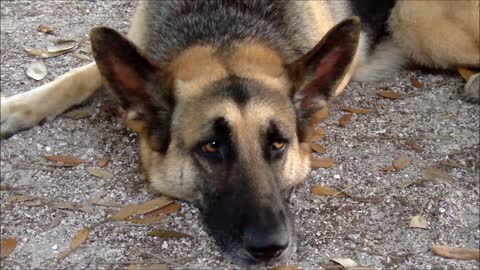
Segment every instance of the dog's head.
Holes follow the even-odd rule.
[[[109,28],[95,28],[91,34],[93,51],[97,65],[106,85],[119,100],[129,119],[135,119],[140,125],[136,128],[141,138],[141,155],[144,166],[154,187],[164,194],[198,203],[206,226],[226,254],[235,261],[248,264],[270,261],[288,256],[294,249],[292,221],[285,200],[287,190],[305,178],[309,171],[309,149],[302,144],[313,114],[327,105],[344,80],[355,55],[360,28],[358,19],[349,19],[336,26],[308,53],[292,63],[286,63],[281,51],[259,41],[240,41],[229,46],[199,45],[182,50],[168,63],[155,63],[124,37]]]

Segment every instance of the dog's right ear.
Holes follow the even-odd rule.
[[[140,120],[145,128],[140,132],[145,132],[148,137],[150,147],[154,150],[165,154],[170,140],[170,124],[174,103],[172,89],[173,79],[170,73],[150,60],[131,42],[113,29],[101,27],[92,29],[90,34],[93,54],[104,83],[119,100],[122,108],[131,119],[132,115],[136,120]]]

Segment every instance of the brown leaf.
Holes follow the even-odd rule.
[[[374,110],[370,109],[356,108],[351,107],[347,107],[342,110],[352,113],[359,114],[367,114],[372,112]]]
[[[120,203],[116,202],[106,199],[93,199],[88,201],[91,203],[97,205],[109,207],[120,207],[118,208],[124,207],[124,205]]]
[[[318,158],[312,157],[311,160],[311,167],[312,169],[323,168],[331,168],[335,166],[335,164],[333,160],[329,158]]]
[[[168,269],[167,265],[163,264],[149,264],[137,263],[133,263],[128,266],[127,270],[168,270]]]
[[[56,202],[58,203],[53,203],[52,207],[60,209],[72,209],[70,210],[77,209],[79,206],[79,204],[71,202]]]
[[[65,51],[70,51],[76,48],[78,44],[79,43],[74,40],[60,40],[56,42],[55,43],[55,44],[51,46],[48,46],[47,51],[51,53],[55,53]]]
[[[49,34],[53,32],[53,29],[50,27],[45,25],[41,25],[37,27],[36,31],[46,34]]]
[[[95,176],[106,179],[111,179],[113,178],[113,174],[110,172],[106,170],[100,168],[92,167],[87,167],[86,170],[89,173]]]
[[[138,206],[135,212],[135,214],[143,214],[154,211],[161,208],[173,203],[174,202],[170,199],[162,196],[146,202]]]
[[[454,180],[454,178],[448,174],[448,173],[436,168],[431,167],[424,169],[422,172],[422,176],[424,180],[435,181],[446,182],[450,182]]]
[[[349,258],[333,258],[329,260],[339,264],[348,269],[354,267],[358,267],[358,263],[353,260]]]
[[[415,183],[417,181],[411,180],[407,181],[406,181],[399,184],[398,186],[402,189],[406,188],[411,185]]]
[[[345,127],[348,123],[350,123],[352,118],[352,114],[347,114],[343,116],[339,119],[339,124],[341,127]]]
[[[130,222],[137,224],[151,224],[158,223],[164,219],[165,219],[166,216],[162,215],[148,215],[150,216],[145,215],[141,218],[134,218],[127,220]]]
[[[32,207],[33,206],[38,206],[43,204],[41,200],[31,200],[33,201],[28,201],[24,202],[24,205]]]
[[[90,117],[94,114],[94,110],[93,110],[89,108],[79,108],[81,109],[72,110],[68,112],[63,114],[64,117],[76,120]]]
[[[62,259],[66,257],[72,253],[74,251],[84,242],[88,239],[89,233],[89,229],[87,228],[83,228],[76,234],[71,243],[69,249],[66,250],[59,254],[59,259]]]
[[[165,214],[169,214],[177,212],[182,208],[181,204],[174,202],[162,208],[150,212],[145,214],[146,216],[153,215]]]
[[[37,56],[40,58],[49,58],[54,57],[65,54],[74,50],[74,47],[73,49],[55,52],[49,52],[48,50],[42,49],[37,49],[27,46],[23,46],[24,50],[35,56]]]
[[[393,161],[392,165],[396,170],[400,170],[403,169],[411,164],[411,160],[408,156],[404,155],[400,155],[395,161]]]
[[[292,265],[289,265],[285,266],[280,266],[269,269],[271,270],[298,270],[299,268],[298,266]]]
[[[59,162],[64,164],[73,165],[79,165],[86,162],[85,160],[71,156],[57,155],[51,155],[47,156],[44,156],[47,160],[55,162]]]
[[[342,197],[346,197],[346,196],[343,192],[331,187],[318,185],[314,184],[311,188],[311,193],[318,196],[325,196]]]
[[[382,169],[384,172],[392,172],[396,171],[395,167],[391,166],[387,166]]]
[[[423,150],[423,148],[419,145],[417,144],[415,140],[412,140],[410,139],[406,141],[405,144],[412,149],[418,152],[424,151]]]
[[[417,216],[413,216],[410,221],[409,227],[414,228],[416,228],[429,229],[428,222],[425,218],[419,215],[415,215]]]
[[[320,128],[316,129],[312,127],[307,130],[306,139],[307,142],[315,142],[319,140],[325,136],[326,135],[326,131],[324,129]]]
[[[424,88],[424,84],[419,81],[416,77],[412,75],[411,77],[410,75],[410,80],[412,84],[415,88]]]
[[[102,168],[107,167],[110,161],[111,160],[109,156],[105,156],[101,158],[95,162],[95,166]]]
[[[381,96],[385,98],[392,99],[399,99],[401,97],[400,93],[395,92],[391,91],[386,91],[382,90],[377,92],[377,95]]]
[[[314,143],[310,143],[310,148],[316,152],[322,154],[326,152],[326,149],[322,146],[318,144]]]
[[[480,250],[475,248],[462,248],[450,246],[438,245],[434,245],[431,249],[433,253],[442,257],[453,259],[464,260],[480,260]]]
[[[84,61],[93,61],[91,57],[85,54],[79,53],[75,54],[73,56],[78,59]]]
[[[21,202],[30,201],[36,199],[36,197],[25,195],[12,195],[4,198],[5,201],[10,203],[11,202]]]
[[[138,204],[130,204],[132,205],[128,205],[123,208],[112,217],[113,220],[119,221],[124,220],[131,216],[135,214],[136,209],[138,206]]]
[[[465,80],[466,81],[468,81],[472,75],[473,76],[475,73],[475,72],[466,68],[460,67],[457,68],[457,69],[460,74]]]
[[[165,230],[161,229],[157,229],[148,233],[149,236],[158,237],[162,239],[178,238],[182,238],[193,237],[188,234],[180,232],[170,231]]]
[[[0,241],[0,258],[3,258],[8,256],[15,250],[16,246],[16,238],[14,237],[10,237],[8,238]]]

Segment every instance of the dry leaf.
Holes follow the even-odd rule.
[[[342,197],[346,197],[346,196],[343,192],[331,187],[318,185],[313,184],[311,188],[311,193],[318,196],[325,196]]]
[[[324,129],[320,128],[319,129],[309,128],[311,129],[307,130],[306,141],[313,142],[314,142],[318,141],[326,135],[326,131]]]
[[[136,204],[130,204],[132,205],[128,205],[123,208],[112,217],[113,220],[119,221],[124,220],[131,216],[135,214],[136,208],[139,206]]]
[[[146,202],[140,205],[136,208],[135,214],[143,214],[151,212],[166,206],[174,202],[170,199],[162,196]]]
[[[177,212],[182,208],[181,204],[174,202],[162,208],[150,212],[145,214],[146,216],[150,215],[169,214]]]
[[[464,260],[480,260],[480,249],[472,248],[462,248],[450,246],[438,245],[434,245],[431,249],[433,253],[442,257],[453,259]]]
[[[124,205],[120,203],[116,202],[106,199],[93,199],[88,201],[92,204],[109,207],[124,207]]]
[[[162,230],[164,229],[157,229],[159,230],[155,230],[148,233],[148,236],[158,237],[162,239],[177,238],[184,238],[191,237],[190,235],[185,233],[172,231]]]
[[[75,53],[77,54],[72,55],[76,58],[80,60],[87,61],[93,61],[91,57],[87,55],[79,53]]]
[[[386,91],[382,90],[377,92],[377,95],[381,96],[385,98],[392,99],[399,99],[401,97],[400,93],[395,92],[391,91]]]
[[[384,172],[392,172],[396,171],[395,167],[391,166],[387,166],[382,169]]]
[[[15,237],[11,237],[0,241],[0,258],[3,258],[8,256],[15,250],[16,246],[16,239]]]
[[[339,119],[339,125],[343,127],[344,127],[349,123],[350,123],[352,118],[352,114],[348,114],[343,116]]]
[[[167,265],[163,264],[147,264],[137,263],[133,263],[128,266],[127,270],[168,270],[168,269]]]
[[[465,80],[466,81],[468,81],[469,80],[471,76],[473,76],[476,72],[473,71],[462,67],[458,67],[457,69],[460,74]]]
[[[54,52],[50,52],[47,50],[41,49],[37,49],[27,46],[23,46],[24,50],[35,56],[37,56],[43,59],[44,58],[49,58],[54,57],[65,54],[69,52],[73,51],[73,49],[69,50]]]
[[[151,224],[158,223],[164,219],[165,219],[166,216],[162,215],[148,215],[150,216],[145,215],[141,218],[133,218],[128,220],[129,222],[137,224]]]
[[[47,74],[48,73],[47,68],[43,60],[38,60],[33,63],[27,68],[26,73],[29,77],[34,79],[37,80],[42,80]]]
[[[424,84],[419,81],[418,80],[415,76],[410,76],[410,80],[412,84],[415,88],[424,88]]]
[[[328,158],[318,158],[312,157],[311,160],[311,167],[312,169],[323,168],[331,168],[335,166],[335,165],[334,161]]]
[[[352,113],[359,114],[367,114],[372,112],[374,110],[370,109],[356,108],[351,107],[347,107],[342,110]]]
[[[423,217],[419,215],[415,215],[417,216],[413,216],[410,221],[409,227],[414,228],[430,229],[429,228],[428,223],[426,219]]]
[[[53,53],[65,51],[70,51],[76,48],[78,44],[76,41],[72,40],[60,40],[56,42],[55,43],[55,44],[48,47],[47,46],[47,51],[51,53]]]
[[[89,173],[95,176],[106,179],[111,179],[113,178],[113,174],[110,172],[106,170],[100,168],[92,167],[87,167],[86,170]]]
[[[50,155],[48,156],[44,156],[47,160],[60,163],[71,165],[79,165],[88,161],[82,159],[71,156],[57,155]]]
[[[79,204],[71,202],[57,202],[52,204],[52,207],[60,209],[72,209],[70,210],[77,209],[79,206]]]
[[[92,50],[91,46],[88,46],[80,48],[80,50],[78,51],[83,52],[89,54],[93,53],[92,52]]]
[[[64,117],[76,120],[80,119],[87,118],[93,115],[95,111],[89,108],[79,108],[81,109],[72,110],[63,114]]]
[[[322,146],[318,144],[315,143],[311,143],[309,144],[311,149],[318,153],[322,154],[326,152],[326,149]]]
[[[399,184],[398,186],[402,189],[406,188],[416,182],[417,181],[411,180],[410,181],[406,181]]]
[[[405,144],[412,149],[418,152],[420,152],[424,149],[421,146],[417,144],[415,140],[412,140],[410,139],[406,141]]]
[[[110,161],[111,160],[109,156],[105,156],[101,158],[95,162],[95,166],[102,168],[107,167]]]
[[[282,266],[271,268],[269,269],[272,270],[298,270],[299,268],[298,266],[292,265],[288,265],[286,266]]]
[[[449,182],[453,181],[454,179],[453,177],[448,174],[448,173],[436,168],[431,167],[424,169],[422,172],[422,176],[424,180],[432,181]]]
[[[348,269],[348,268],[357,267],[359,266],[358,263],[353,260],[349,258],[334,258],[329,260],[339,264]]]
[[[374,270],[376,269],[372,267],[360,266],[358,267],[351,267],[346,270]]]
[[[31,200],[33,201],[28,201],[24,202],[24,205],[29,206],[37,206],[42,205],[42,201],[40,200]]]
[[[70,245],[69,249],[68,249],[63,252],[59,254],[59,259],[62,259],[66,257],[71,254],[71,252],[75,251],[81,244],[87,240],[89,235],[89,231],[88,228],[84,228],[78,232],[75,236]]]
[[[404,155],[400,155],[395,161],[393,161],[392,165],[396,170],[400,170],[403,169],[411,164],[411,160],[408,156]]]
[[[46,34],[49,34],[53,32],[53,29],[50,27],[45,25],[41,25],[37,27],[36,31]]]
[[[5,201],[10,203],[11,202],[21,202],[30,201],[36,199],[36,197],[25,195],[12,195],[4,198]]]

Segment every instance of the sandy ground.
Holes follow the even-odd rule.
[[[351,83],[345,93],[334,103],[330,118],[319,126],[328,132],[320,142],[328,151],[321,156],[332,158],[336,163],[335,168],[314,170],[305,184],[297,189],[292,199],[291,208],[295,216],[298,238],[298,252],[284,265],[296,265],[306,269],[332,269],[331,257],[349,257],[361,265],[382,269],[478,269],[479,261],[459,261],[437,257],[429,250],[432,245],[437,244],[479,248],[479,118],[479,106],[463,102],[457,96],[457,90],[465,83],[457,74],[435,74],[419,72],[402,72],[387,81],[369,84]],[[1,269],[20,269],[125,268],[133,262],[163,263],[174,268],[235,268],[220,253],[199,222],[198,211],[185,202],[179,212],[171,214],[159,225],[134,226],[127,222],[103,222],[116,208],[93,205],[90,201],[101,198],[124,204],[139,203],[155,197],[139,176],[135,135],[122,126],[118,119],[110,117],[99,109],[106,99],[104,94],[100,94],[83,106],[99,113],[90,118],[75,120],[62,117],[20,133],[1,143],[1,238],[16,237],[18,246],[11,255],[1,260]],[[45,80],[35,81],[27,77],[24,70],[36,59],[24,51],[21,46],[45,47],[58,39],[83,40],[93,26],[110,26],[125,32],[135,3],[123,1],[21,1],[9,2],[1,1],[1,90],[8,95],[19,93],[40,85],[73,68],[88,63],[74,57],[76,52],[45,60],[49,72]],[[70,168],[46,167],[43,155],[71,155],[93,162],[103,156],[111,156],[112,162],[105,168],[114,174],[112,181],[90,175],[85,169],[92,163]],[[5,196],[27,194],[47,199],[51,202],[76,202],[83,210],[58,209],[47,203],[36,205],[5,201]],[[344,188],[353,198],[311,199],[310,189],[313,184]],[[85,226],[90,228],[89,240],[64,260],[57,259],[59,253],[68,248],[75,233]],[[165,240],[147,236],[148,232],[159,227],[191,234],[193,238]],[[450,182],[422,181],[421,171],[430,166],[446,171],[454,179]],[[353,116],[351,123],[342,128],[337,124],[346,106],[375,109],[373,113]],[[386,173],[381,170],[401,154],[409,155],[413,163],[399,172]],[[429,229],[409,228],[410,218],[418,214],[426,218]],[[402,97],[396,100],[381,98],[374,94],[381,88],[401,93]],[[55,35],[39,34],[35,29],[41,24],[53,27]],[[414,74],[426,87],[416,90],[408,78]],[[410,138],[424,149],[416,151],[405,145]],[[453,162],[455,166],[441,165],[443,161]],[[408,181],[414,181],[408,188],[401,185]]]

